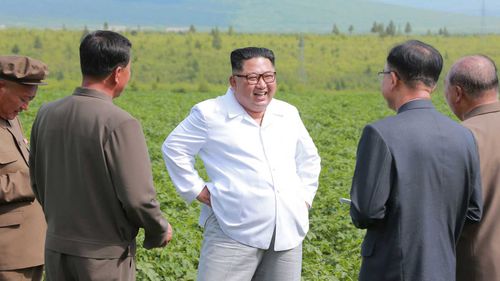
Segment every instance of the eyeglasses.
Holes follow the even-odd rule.
[[[394,73],[397,78],[399,79],[399,75],[396,71],[390,70],[383,70],[385,71],[381,71],[377,73],[380,77],[380,75],[384,75]]]
[[[246,75],[238,74],[234,74],[233,76],[239,77],[246,78],[247,81],[249,85],[254,85],[258,84],[259,81],[262,76],[263,81],[267,84],[275,82],[276,76],[276,72],[265,72],[261,74],[251,73]]]
[[[378,72],[378,75],[382,75],[389,74],[393,71],[382,71]]]

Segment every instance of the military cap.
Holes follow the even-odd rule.
[[[12,55],[10,56],[0,56],[0,79],[7,80],[22,84],[29,85],[46,85],[46,83],[42,81],[48,73],[47,65],[40,61],[29,57],[23,56],[18,56]]]

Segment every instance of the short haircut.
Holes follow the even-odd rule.
[[[473,56],[465,57],[455,64],[451,69],[448,75],[448,83],[453,86],[460,86],[465,92],[465,94],[473,98],[480,98],[486,90],[497,89],[499,84],[497,72],[497,68],[494,61],[490,58],[484,55],[475,55]]]
[[[230,57],[232,69],[233,73],[239,72],[243,70],[244,61],[254,58],[261,57],[266,58],[270,60],[273,66],[275,65],[275,58],[274,54],[272,50],[266,48],[254,47],[248,47],[244,48],[237,49],[232,51]]]
[[[132,44],[127,38],[115,32],[98,30],[86,35],[81,42],[80,47],[80,60],[81,70],[83,75],[101,79],[106,77],[113,72],[116,67],[120,66],[124,67],[127,66],[130,60],[130,51]]]
[[[433,47],[427,44],[417,40],[410,40],[392,48],[387,58],[387,63],[391,70],[396,71],[400,79],[404,81],[409,87],[414,88],[419,81],[429,87],[434,87],[438,81],[443,65],[443,59],[440,53]]]

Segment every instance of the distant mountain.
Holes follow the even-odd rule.
[[[455,33],[500,32],[500,3],[487,4],[495,0],[484,0],[488,9],[487,17],[481,18],[477,12],[478,7],[482,7],[482,0],[450,0],[428,1],[406,0],[308,0],[180,0],[88,0],[84,1],[68,0],[23,0],[21,5],[18,0],[2,0],[2,7],[0,11],[0,26],[56,28],[82,28],[86,25],[89,29],[100,28],[106,21],[111,27],[146,28],[159,29],[194,26],[199,30],[208,30],[215,27],[222,29],[232,26],[237,32],[307,32],[324,33],[331,32],[334,23],[343,32],[347,32],[348,27],[352,24],[354,33],[368,33],[374,21],[387,25],[392,19],[401,32],[407,22],[411,24],[414,33],[437,32],[438,29],[446,27],[448,31]]]

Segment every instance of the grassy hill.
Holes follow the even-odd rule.
[[[0,25],[24,27],[56,27],[81,28],[85,25],[92,29],[100,27],[106,22],[113,26],[135,28],[139,26],[163,30],[166,27],[187,27],[192,24],[200,30],[207,30],[217,27],[225,29],[232,25],[238,32],[271,32],[275,33],[292,32],[305,32],[326,33],[331,32],[333,24],[337,24],[341,31],[347,32],[348,26],[353,25],[355,33],[368,33],[374,21],[388,24],[391,19],[401,30],[408,21],[412,24],[415,33],[437,32],[439,28],[445,27],[452,33],[500,32],[500,15],[485,18],[483,26],[479,16],[444,12],[433,6],[426,9],[414,6],[406,6],[402,3],[397,4],[366,0],[314,0],[310,1],[284,0],[269,1],[265,0],[170,0],[163,1],[155,0],[90,0],[86,1],[66,0],[25,0],[22,5],[12,0],[5,0],[0,11]]]
[[[486,54],[500,61],[500,36],[410,36],[380,37],[376,35],[364,35],[342,36],[310,34],[299,35],[291,34],[231,34],[220,32],[220,47],[214,46],[214,35],[200,32],[183,34],[173,33],[147,32],[125,32],[133,44],[133,71],[130,89],[143,91],[158,90],[181,92],[203,91],[208,92],[213,90],[222,91],[227,87],[227,80],[230,73],[229,54],[233,49],[251,45],[269,47],[275,51],[280,91],[300,91],[307,89],[314,91],[331,92],[343,90],[354,91],[364,91],[377,89],[379,85],[376,73],[382,69],[386,53],[391,46],[401,41],[415,38],[431,43],[443,53],[446,68],[460,56],[477,52]],[[49,79],[49,88],[65,89],[79,83],[80,75],[78,55],[78,45],[83,31],[65,31],[8,29],[0,31],[0,53],[5,54],[16,52],[47,61],[51,72]]]

